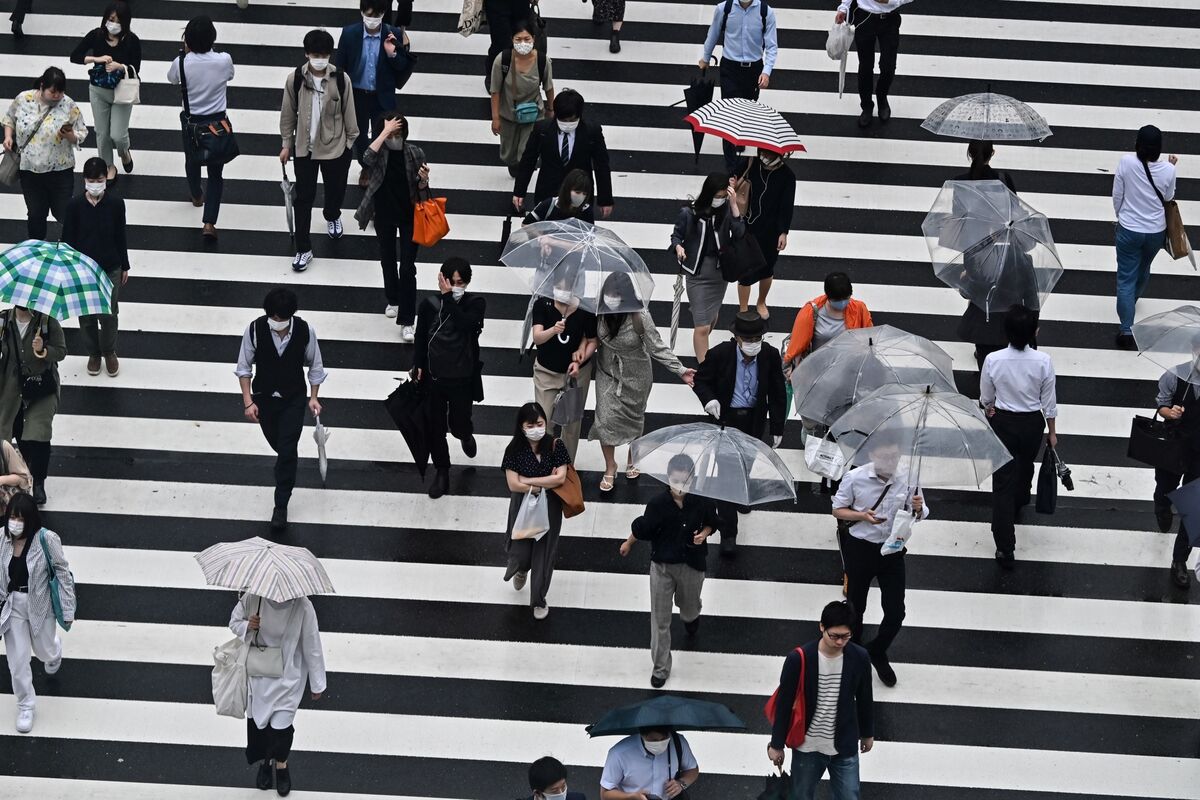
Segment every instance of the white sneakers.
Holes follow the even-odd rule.
[[[402,325],[400,337],[402,342],[409,343],[414,342],[415,336],[415,325]]]
[[[385,308],[384,316],[390,319],[395,319],[398,315],[398,306],[389,304]]]
[[[60,670],[62,663],[62,656],[60,655],[58,659],[44,664],[44,671],[46,675],[55,675]]]
[[[526,585],[528,574],[527,572],[517,572],[514,576],[512,581],[514,589],[517,591],[521,591]]]
[[[341,238],[344,232],[342,223],[339,217],[339,219],[331,221],[327,221],[327,230],[329,238],[336,240]]]
[[[16,721],[16,730],[20,733],[28,733],[32,730],[34,722],[34,711],[30,709],[28,710],[18,710]]]
[[[538,607],[534,607],[533,612],[533,616],[535,620],[543,620],[547,618],[549,611],[548,604]]]
[[[313,252],[309,250],[303,252],[297,253],[292,263],[292,269],[297,272],[302,272],[306,270],[313,259]]]

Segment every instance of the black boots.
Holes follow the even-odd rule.
[[[18,440],[18,446],[30,470],[33,483],[32,497],[39,506],[44,505],[47,501],[44,485],[48,473],[52,443],[48,442],[25,440]]]
[[[274,781],[273,772],[273,766],[270,759],[264,759],[261,763],[257,773],[255,785],[259,789],[264,791],[273,788]]]
[[[619,53],[621,49],[620,42],[620,36],[619,31],[613,30],[610,37],[610,45],[609,47],[610,53]]]
[[[430,488],[427,495],[432,499],[438,499],[449,491],[449,472],[448,468],[437,468]]]

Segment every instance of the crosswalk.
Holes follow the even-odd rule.
[[[257,795],[242,755],[243,725],[212,713],[208,672],[234,597],[205,587],[191,555],[214,542],[264,534],[271,507],[271,450],[241,415],[233,372],[238,337],[270,285],[290,284],[320,336],[327,369],[324,422],[333,429],[328,489],[320,487],[311,435],[306,432],[288,539],[322,557],[340,593],[315,599],[327,653],[329,692],[299,714],[292,766],[297,797],[312,799],[473,800],[524,795],[526,764],[548,753],[569,765],[572,787],[595,799],[608,739],[588,740],[583,727],[609,708],[649,697],[647,554],[620,559],[616,546],[658,484],[619,480],[611,497],[598,493],[599,448],[583,443],[578,459],[589,510],[565,524],[547,621],[532,621],[525,597],[500,580],[507,493],[498,466],[516,407],[530,397],[530,361],[517,358],[525,286],[497,261],[502,216],[512,181],[498,161],[479,84],[486,36],[459,37],[456,0],[419,2],[411,37],[422,59],[399,104],[430,161],[432,186],[449,198],[450,238],[418,257],[419,290],[432,291],[436,262],[456,254],[476,265],[472,289],[487,294],[485,401],[475,409],[480,452],[469,460],[452,448],[451,495],[430,500],[380,402],[412,360],[384,306],[373,237],[351,221],[352,187],[341,242],[317,237],[313,267],[295,275],[278,189],[278,103],[286,72],[299,62],[304,31],[356,21],[357,0],[253,0],[246,11],[216,0],[164,0],[138,4],[133,27],[143,41],[142,101],[132,123],[137,172],[120,180],[129,213],[132,277],[122,296],[121,377],[88,377],[73,321],[49,483],[48,523],[61,534],[79,586],[80,622],[64,637],[67,661],[53,681],[34,668],[40,704],[34,734],[16,735],[6,671],[0,684],[0,797],[232,800]],[[1028,513],[1018,527],[1019,569],[1000,574],[992,559],[987,488],[929,491],[934,516],[922,524],[908,562],[908,618],[892,651],[901,683],[876,689],[878,746],[862,759],[863,797],[902,800],[1200,799],[1200,593],[1173,590],[1167,573],[1172,535],[1157,533],[1151,511],[1152,473],[1123,455],[1130,417],[1152,405],[1158,367],[1114,347],[1111,172],[1141,124],[1159,124],[1179,162],[1179,200],[1184,220],[1200,219],[1200,0],[921,0],[908,6],[890,126],[860,134],[854,91],[837,100],[835,65],[822,53],[832,2],[780,1],[780,64],[763,99],[789,116],[809,151],[790,162],[798,178],[796,220],[773,287],[769,340],[777,346],[828,270],[846,269],[876,319],[935,340],[953,356],[961,385],[972,384],[973,357],[954,332],[963,301],[933,277],[919,224],[942,182],[965,169],[965,143],[931,139],[918,124],[943,98],[991,87],[1034,104],[1056,131],[1044,144],[998,145],[995,166],[1011,173],[1024,199],[1049,215],[1066,271],[1043,314],[1040,342],[1059,372],[1060,449],[1077,483],[1052,518]],[[828,497],[813,494],[791,422],[780,453],[802,482],[797,504],[774,504],[743,519],[739,560],[710,559],[702,633],[690,644],[680,634],[668,691],[724,702],[749,724],[746,733],[689,735],[703,772],[695,798],[754,799],[768,773],[762,707],[788,649],[814,635],[816,613],[840,592]],[[708,3],[629,0],[621,55],[610,56],[583,3],[546,4],[557,87],[577,88],[604,129],[614,165],[615,230],[642,253],[657,280],[652,315],[665,330],[674,275],[665,248],[676,209],[721,159],[711,138],[697,167],[677,107],[712,12]],[[227,167],[219,250],[203,248],[178,153],[178,90],[164,82],[185,19],[207,12],[238,69],[228,96],[243,155]],[[84,68],[66,64],[70,46],[97,23],[92,2],[39,0],[21,42],[0,38],[0,97],[11,97],[49,64],[62,65],[89,122]],[[1140,317],[1196,301],[1200,280],[1185,263],[1158,259]],[[703,414],[691,391],[657,367],[646,426],[650,429]],[[23,200],[0,192],[0,242],[24,239]],[[692,359],[690,330],[683,328],[676,353]]]

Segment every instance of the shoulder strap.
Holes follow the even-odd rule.
[[[41,128],[44,122],[55,106],[50,106],[43,113],[31,130],[30,134],[25,138],[24,144],[18,140],[16,147],[17,152],[24,149]]]
[[[182,99],[185,115],[191,117],[185,71],[186,52],[180,52],[179,57],[179,67],[180,83],[182,95]]]
[[[892,483],[888,483],[883,489],[880,494],[877,498],[874,504],[870,509],[871,511],[875,511],[879,506],[886,495],[892,486]]]
[[[293,102],[298,105],[298,96],[300,89],[303,84],[303,76],[301,67],[297,67],[294,71],[292,85],[292,92]]]
[[[677,769],[672,777],[677,780],[682,773],[682,747],[681,738],[677,732],[672,731],[671,735],[676,755],[676,763]],[[670,757],[668,753],[668,772],[670,768]]]
[[[48,574],[52,580],[54,577],[54,572],[53,563],[46,539],[45,534],[45,529],[44,527],[38,530],[38,536],[46,561]]]
[[[720,42],[723,46],[729,16],[732,10],[733,0],[726,0],[723,13],[723,18],[720,37]],[[761,0],[760,5],[760,10],[763,32],[763,39],[765,44],[767,17],[769,5],[765,0]]]
[[[537,67],[539,71],[539,81],[543,88],[546,86],[547,77],[546,72],[546,56],[540,49],[536,51],[536,57]]]
[[[511,68],[512,54],[513,52],[511,47],[501,51],[501,69],[502,75],[507,75]]]
[[[1143,166],[1148,180],[1153,190],[1164,207],[1168,204],[1152,179],[1152,175],[1147,161],[1140,160]]]

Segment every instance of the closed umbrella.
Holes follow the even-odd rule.
[[[294,188],[292,183],[289,179],[286,170],[286,165],[282,165],[282,178],[280,185],[284,198],[285,215],[288,229],[294,244],[295,238],[294,207],[293,208],[294,196]]]
[[[843,97],[848,54],[854,42],[854,27],[847,22],[835,23],[831,28],[828,36],[826,49],[829,58],[839,62],[838,98]]]
[[[675,455],[684,454],[691,458],[694,466],[689,492],[697,495],[740,505],[753,505],[788,499],[796,501],[795,479],[778,454],[765,443],[736,429],[704,422],[668,426],[636,439],[631,445],[634,463],[643,473],[668,484],[668,464]]]
[[[409,379],[403,380],[384,402],[385,409],[396,425],[409,448],[419,475],[424,478],[430,456],[427,435],[428,409],[427,394],[419,381]]]
[[[779,112],[763,103],[743,98],[729,98],[709,103],[684,117],[695,131],[715,135],[738,146],[753,146],[766,151],[785,153],[806,150],[795,131]]]
[[[682,297],[685,286],[683,271],[677,274],[673,289],[673,295],[671,311],[669,340],[671,349],[674,350],[679,326]]]
[[[706,69],[700,70],[698,75],[693,78],[689,86],[684,89],[684,103],[689,113],[712,101],[714,93],[715,83],[714,70],[711,66]],[[696,130],[693,134],[694,154],[694,163],[698,163],[698,158],[703,142],[704,133]]]
[[[942,102],[922,123],[921,127],[937,135],[970,140],[1001,141],[1042,141],[1053,134],[1044,118],[1028,105],[1009,96],[992,93],[989,88],[987,92],[965,95]]]
[[[1140,356],[1172,373],[1179,379],[1200,387],[1200,306],[1184,305],[1172,310],[1148,317],[1133,325],[1132,331]]]
[[[59,320],[86,315],[111,313],[112,282],[95,261],[65,243],[39,240],[25,240],[0,253],[0,300],[54,317]]]
[[[802,418],[830,425],[851,406],[873,391],[888,383],[929,384],[946,391],[954,391],[953,361],[950,355],[927,339],[888,325],[846,330],[806,357],[792,373],[791,383],[796,411]]]
[[[1063,267],[1050,231],[1048,218],[1013,193],[999,180],[980,181],[946,181],[921,226],[937,277],[980,308],[990,317],[990,310],[1004,311],[1016,303],[1039,311],[1063,273]]]
[[[208,585],[219,586],[253,594],[278,603],[305,596],[335,592],[333,586],[322,564],[307,548],[277,544],[261,537],[254,537],[243,541],[218,543],[195,555]]]
[[[615,709],[607,713],[598,721],[585,728],[590,737],[635,734],[646,728],[659,728],[674,731],[732,731],[745,730],[746,726],[726,705],[674,695],[659,695],[653,699]]]
[[[326,448],[326,443],[330,435],[329,430],[321,423],[319,415],[315,419],[315,427],[313,436],[318,450],[318,461],[319,471],[322,481],[322,486],[325,486],[328,466]]]

